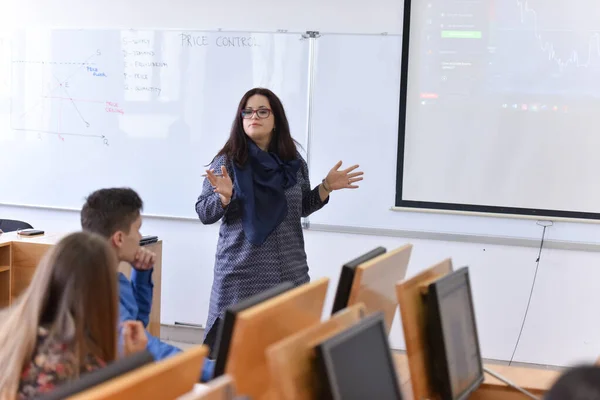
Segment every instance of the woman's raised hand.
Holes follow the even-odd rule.
[[[227,206],[231,200],[233,193],[233,184],[231,179],[225,166],[221,166],[221,174],[217,174],[212,170],[206,170],[207,177],[214,190],[214,192],[219,194],[223,207]]]
[[[342,161],[339,161],[329,172],[325,180],[326,183],[330,190],[337,190],[346,188],[355,189],[359,187],[356,183],[363,180],[363,171],[351,172],[358,168],[358,165],[354,165],[348,168],[343,170],[339,170],[342,164]]]

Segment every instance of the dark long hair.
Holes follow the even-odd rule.
[[[297,153],[296,142],[291,136],[289,125],[284,108],[280,100],[271,90],[264,88],[253,88],[244,94],[239,103],[232,125],[229,138],[222,149],[217,154],[217,156],[224,155],[229,159],[234,161],[237,165],[241,166],[246,163],[248,155],[248,137],[244,131],[242,115],[242,111],[245,107],[250,97],[257,95],[265,96],[268,100],[274,117],[276,130],[273,133],[269,146],[268,151],[274,153],[284,161],[292,160],[298,158]]]

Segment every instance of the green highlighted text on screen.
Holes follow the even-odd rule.
[[[444,38],[448,38],[469,39],[481,39],[482,35],[482,31],[472,31],[450,30],[444,30],[442,31],[441,32],[441,37]]]

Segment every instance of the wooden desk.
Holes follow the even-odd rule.
[[[198,345],[166,359],[151,363],[119,376],[68,398],[70,400],[120,400],[143,399],[176,399],[190,391],[198,380],[203,362],[208,353],[208,348],[203,345]]]
[[[491,364],[487,364],[484,366],[506,378],[520,387],[525,389],[533,394],[542,397],[563,372],[559,371],[524,367],[519,367]],[[485,374],[485,380],[478,390],[473,393],[468,399],[472,400],[521,400],[525,398],[523,394],[512,388],[488,374]],[[394,354],[394,358],[403,394],[406,400],[413,400],[412,389],[408,364],[408,357],[404,354]]]
[[[61,239],[66,233],[47,233],[41,236],[31,237],[22,237],[13,232],[0,234],[0,308],[10,305],[29,285],[39,261],[47,250]],[[160,337],[161,278],[162,262],[162,241],[146,246],[157,255],[152,277],[154,284],[152,308],[148,326],[148,330],[153,336]],[[129,277],[131,272],[131,266],[127,263],[120,263],[119,270]]]

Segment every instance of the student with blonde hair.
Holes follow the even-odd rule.
[[[81,374],[101,368],[117,357],[117,327],[118,319],[117,256],[103,237],[89,232],[78,232],[66,236],[46,254],[40,263],[29,286],[11,307],[0,312],[0,400],[29,398],[52,390],[57,386],[69,380],[76,379]],[[125,355],[144,350],[147,342],[142,324],[138,321],[126,321],[124,331]]]

